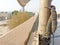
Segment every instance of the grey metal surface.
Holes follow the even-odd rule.
[[[58,22],[57,28],[55,33],[54,36],[54,45],[60,45],[60,22]],[[53,36],[51,39],[51,45],[53,45]]]

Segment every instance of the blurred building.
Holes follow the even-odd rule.
[[[58,19],[60,19],[60,14],[57,15]]]
[[[5,20],[6,20],[10,19],[12,14],[7,12],[0,12],[0,21]]]

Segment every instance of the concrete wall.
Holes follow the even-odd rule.
[[[5,34],[1,36],[0,37],[0,45],[26,45],[26,43],[28,40],[29,36],[31,32],[31,30],[36,19],[37,19],[37,15],[34,16],[22,24],[13,29]]]

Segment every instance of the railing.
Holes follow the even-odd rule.
[[[51,44],[49,45],[56,45],[56,44],[60,45],[59,38],[60,40],[60,32],[59,34],[60,30],[59,32],[60,28],[60,22],[58,20],[57,23],[57,28],[54,34],[55,35],[51,35]]]
[[[39,14],[35,22],[34,23],[31,34],[29,39],[27,45],[38,45],[39,43],[39,41],[38,30],[39,18]]]
[[[35,15],[28,20],[22,24],[16,27],[8,32],[1,36],[0,37],[0,45],[26,45],[27,42],[31,33],[33,25],[37,18],[37,15]]]

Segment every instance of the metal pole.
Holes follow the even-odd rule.
[[[24,6],[23,8],[23,13],[24,11]]]
[[[54,32],[53,34],[53,45],[54,45]]]

